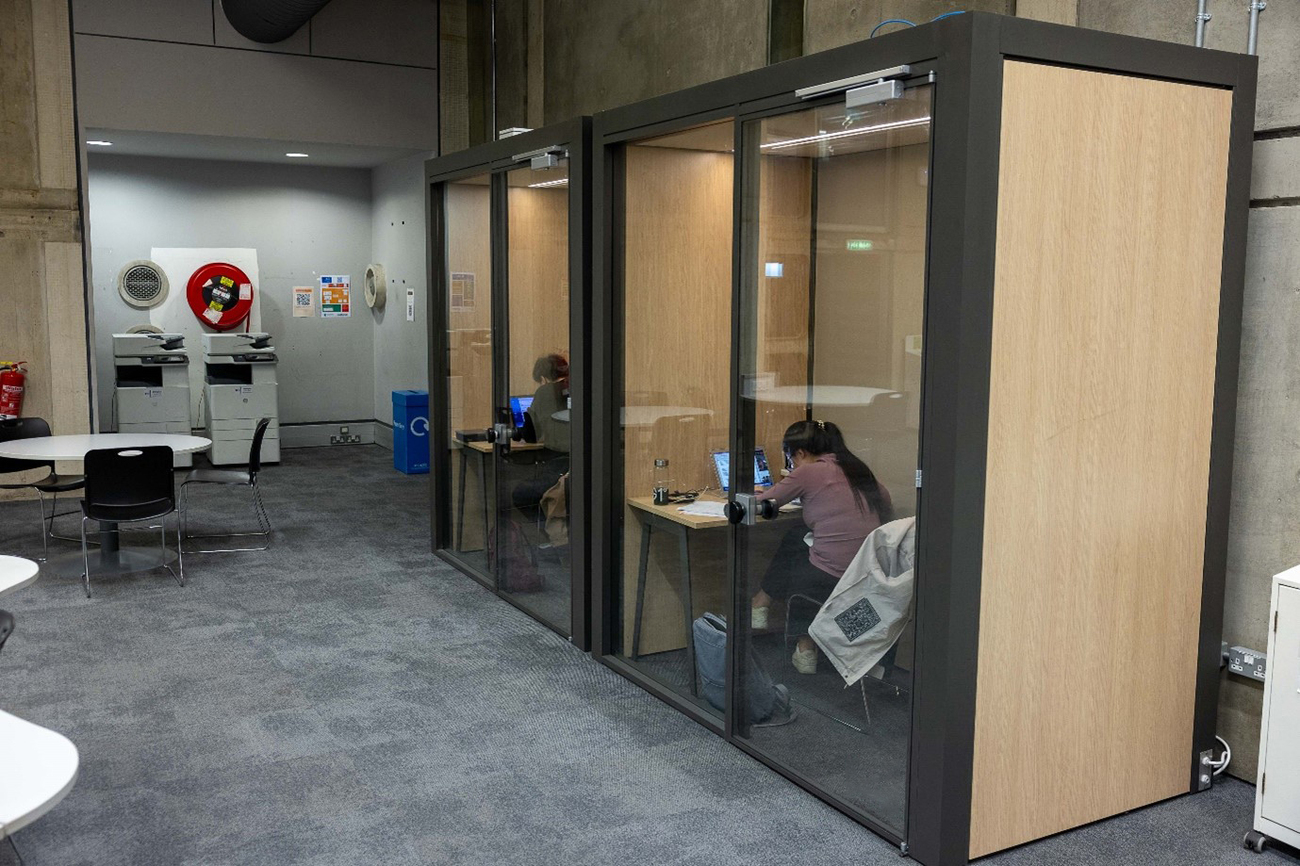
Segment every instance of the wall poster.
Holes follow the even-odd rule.
[[[450,276],[450,304],[453,310],[473,310],[476,302],[475,273],[460,273],[452,272]]]
[[[321,318],[337,318],[350,317],[350,275],[326,275],[320,277],[321,291]]]
[[[310,317],[314,316],[315,300],[315,290],[313,286],[300,286],[292,288],[292,317]]]

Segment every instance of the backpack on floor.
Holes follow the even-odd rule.
[[[692,627],[696,669],[703,696],[716,709],[723,710],[725,705],[726,656],[727,628],[725,617],[711,613],[705,613],[694,621]],[[785,685],[774,684],[751,649],[747,674],[748,719],[751,723],[767,726],[781,725],[793,720],[795,715]]]

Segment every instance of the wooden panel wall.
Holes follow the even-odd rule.
[[[447,272],[474,274],[474,301],[472,306],[449,307],[449,320],[452,429],[481,429],[490,426],[492,405],[490,207],[490,189],[486,182],[476,183],[450,183],[446,186],[447,242]]]
[[[1224,90],[1010,61],[1005,65],[976,723],[970,854],[976,857],[1187,791],[1189,779],[1231,94]]]
[[[510,395],[532,394],[538,386],[532,379],[533,366],[539,356],[551,353],[569,354],[568,188],[536,189],[525,187],[511,187],[508,201],[509,237],[509,321]]]
[[[664,427],[626,429],[624,479],[628,496],[650,495],[655,458],[668,458],[675,489],[714,485],[709,451],[727,447],[730,366],[733,157],[728,153],[655,147],[630,147],[627,152],[625,254],[625,403],[630,406],[673,405],[713,410],[712,420],[691,425],[691,431],[670,432]],[[683,646],[682,611],[675,587],[680,580],[676,545],[656,545],[646,591],[642,649],[646,653]],[[694,593],[697,610],[719,610],[726,597],[724,537],[694,539]],[[624,566],[625,633],[630,651],[641,527],[630,508],[625,511]]]
[[[763,156],[760,168],[760,212],[757,268],[758,289],[756,373],[772,377],[776,387],[808,385],[808,346],[812,235],[812,161],[804,157]],[[806,406],[762,401],[757,407],[756,443],[764,447],[775,470],[781,468],[781,444],[786,427],[806,417]],[[768,261],[782,265],[781,277],[766,277],[764,267]]]
[[[3,35],[0,66],[0,358],[30,362],[23,415],[45,417],[55,433],[88,433],[90,425],[89,368],[86,347],[86,309],[76,156],[78,145],[73,119],[70,38],[67,4],[56,0],[16,0],[0,4],[0,31]]]
[[[840,156],[823,162],[818,170],[818,250],[814,347],[814,376],[816,384],[862,386],[900,391],[908,396],[894,413],[884,407],[813,407],[814,416],[840,425],[850,449],[869,464],[888,489],[899,514],[913,514],[919,430],[920,355],[905,352],[906,338],[922,334],[928,197],[924,173],[930,160],[927,142]],[[849,251],[845,243],[850,239],[868,240],[874,245],[871,251]]]

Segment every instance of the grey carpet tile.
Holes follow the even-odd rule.
[[[672,864],[899,863],[896,849],[572,647],[567,641],[429,554],[428,478],[394,473],[389,453],[374,447],[286,450],[283,462],[263,474],[263,492],[277,533],[268,552],[187,556],[184,589],[162,571],[94,579],[95,597],[87,601],[76,578],[47,576],[3,602],[17,616],[18,629],[0,657],[0,707],[67,734],[82,750],[82,774],[67,800],[15,837],[27,866],[226,864]],[[1253,787],[1226,779],[1208,794],[1185,797],[990,858],[989,864],[1271,864],[1300,862],[1284,854],[1249,855],[1238,846],[1253,809]],[[32,556],[40,550],[31,503],[0,503],[0,552]],[[205,490],[194,495],[194,531],[252,513],[238,491]],[[0,866],[16,862],[8,845],[0,845]],[[793,726],[768,733],[798,739]]]

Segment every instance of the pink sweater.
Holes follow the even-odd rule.
[[[813,532],[813,543],[808,553],[811,564],[838,578],[843,575],[868,534],[881,524],[879,516],[867,505],[865,511],[859,508],[858,501],[834,455],[826,454],[793,470],[761,498],[775,500],[778,507],[801,498],[803,521]],[[891,502],[888,490],[881,484],[879,489],[886,504]]]

